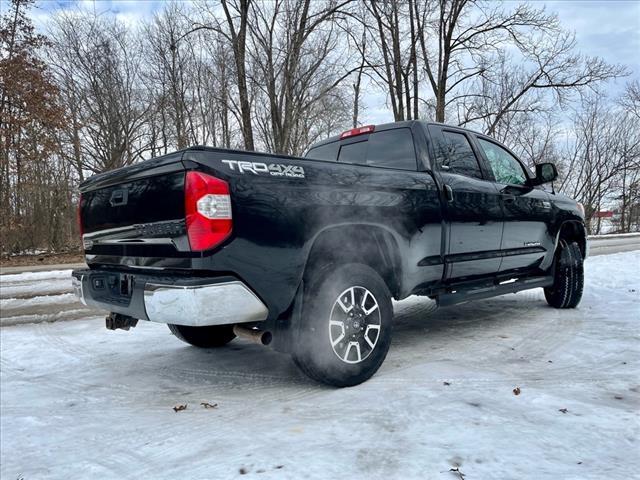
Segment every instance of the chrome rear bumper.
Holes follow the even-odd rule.
[[[268,319],[268,309],[252,290],[242,282],[231,277],[200,279],[170,279],[139,274],[123,274],[107,271],[83,270],[73,272],[72,282],[74,292],[84,304],[136,318],[155,322],[191,326],[206,326],[258,322]],[[125,293],[120,292],[121,282],[125,282]]]
[[[148,319],[153,322],[168,323],[190,326],[205,326],[231,324],[261,321],[266,320],[268,313],[267,308],[254,293],[247,288],[241,281],[208,285],[190,286],[167,285],[147,283],[144,290],[144,304]]]

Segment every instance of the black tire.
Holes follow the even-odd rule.
[[[235,338],[233,331],[233,325],[206,326],[198,327],[168,324],[169,329],[176,337],[184,342],[197,347],[204,348],[209,348],[220,347],[225,345]]]
[[[383,279],[371,268],[362,264],[348,264],[318,269],[305,288],[305,294],[301,317],[299,321],[293,357],[296,364],[307,376],[321,383],[341,387],[357,385],[369,379],[379,368],[385,359],[391,342],[393,313],[390,293]],[[352,299],[347,302],[347,295]],[[336,340],[342,335],[343,340]]]
[[[554,284],[550,287],[544,289],[545,298],[550,306],[557,308],[575,308],[579,303],[582,297],[584,282],[584,274],[583,259],[581,251],[577,243],[568,243],[561,241],[556,252],[555,263],[555,271]]]

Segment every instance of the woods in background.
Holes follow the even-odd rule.
[[[66,10],[51,15],[46,32],[36,33],[28,15],[34,0],[14,0],[3,13],[0,28],[0,162],[1,180],[0,205],[3,253],[37,249],[59,250],[78,243],[75,222],[78,183],[88,176],[196,144],[299,155],[313,142],[362,123],[373,123],[367,114],[367,98],[380,93],[386,96],[390,120],[433,119],[482,131],[504,141],[531,165],[543,161],[556,161],[562,177],[555,187],[585,204],[588,221],[604,208],[619,209],[617,231],[628,231],[640,228],[640,83],[631,81],[618,99],[606,95],[607,81],[630,74],[625,67],[579,53],[573,34],[563,29],[556,15],[537,5],[461,0],[354,1],[348,0],[229,0],[166,3],[151,19],[135,27],[109,14]]]

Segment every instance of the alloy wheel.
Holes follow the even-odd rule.
[[[374,295],[366,288],[359,286],[352,286],[341,293],[335,301],[331,310],[329,322],[329,336],[333,351],[338,358],[347,364],[356,364],[363,361],[372,353],[376,346],[380,335],[381,323],[381,315],[378,303]]]

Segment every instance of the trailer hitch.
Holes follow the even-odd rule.
[[[111,330],[122,329],[127,331],[131,328],[136,326],[139,320],[132,317],[117,313],[112,312],[106,317],[105,321],[105,325],[107,329]]]

